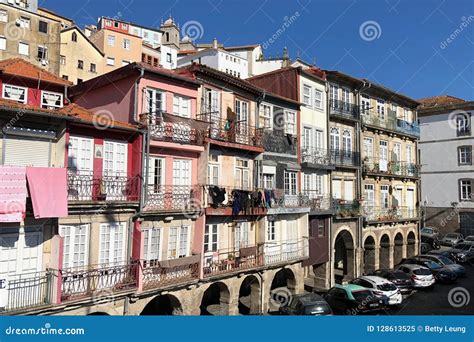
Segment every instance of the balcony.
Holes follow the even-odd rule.
[[[149,261],[143,260],[141,261],[143,278],[143,290],[155,289],[187,282],[198,280],[200,275],[200,263],[201,255],[193,255],[193,256],[168,260],[158,261]]]
[[[68,197],[69,201],[80,202],[100,201],[117,202],[138,201],[140,192],[140,179],[138,176],[134,177],[107,175],[99,177],[93,175],[92,171],[81,171],[68,169],[67,179],[68,193]]]
[[[284,134],[283,130],[279,130],[275,129],[271,130],[266,128],[263,133],[263,145],[266,152],[270,152],[283,154],[287,154],[293,156],[297,156],[297,144],[298,140],[296,136],[292,136]]]
[[[6,294],[7,298],[6,307],[0,307],[0,314],[4,313],[9,314],[13,312],[24,311],[49,305],[52,303],[53,295],[53,272],[49,270],[45,272],[38,272],[20,275],[12,276],[9,277],[6,290]]]
[[[263,256],[258,246],[248,246],[248,247],[229,249],[221,249],[213,253],[213,255],[209,257],[205,257],[205,261],[203,269],[203,273],[204,277],[211,277],[234,272],[256,268],[263,265]]]
[[[420,219],[420,216],[418,208],[400,206],[388,208],[373,206],[364,206],[363,210],[366,221],[371,223],[382,222],[399,222],[415,220],[415,221]]]
[[[279,243],[266,242],[263,247],[264,253],[264,265],[276,265],[285,263],[289,263],[305,259],[309,256],[309,246],[307,238],[303,238],[298,240],[287,241]]]
[[[161,113],[155,117],[149,114],[143,114],[140,116],[140,120],[143,124],[148,126],[151,138],[152,140],[181,144],[196,145],[200,146],[203,145],[205,136],[206,136],[209,125],[209,123],[189,118],[182,117],[166,113]]]
[[[369,110],[363,111],[361,116],[363,124],[374,127],[379,128],[393,132],[418,138],[420,137],[420,128],[416,122],[410,123],[402,119],[398,119],[392,115],[386,115],[382,120],[379,113]]]
[[[331,99],[329,103],[329,112],[330,116],[347,119],[354,121],[358,120],[359,116],[359,107],[353,104],[344,101]]]
[[[201,187],[196,185],[192,186],[182,185],[148,185],[147,198],[143,210],[145,212],[177,212],[190,213],[198,210],[201,205],[202,195]]]
[[[136,261],[129,263],[122,263],[114,265],[102,264],[104,265],[91,265],[83,267],[64,269],[59,272],[62,280],[62,284],[61,301],[78,300],[98,295],[102,292],[108,293],[129,290],[136,288],[137,284],[136,277],[139,265]]]
[[[357,217],[361,215],[361,209],[360,202],[357,200],[346,200],[336,199],[334,200],[335,210],[335,214],[336,218],[343,219],[348,219]]]
[[[198,119],[209,122],[208,138],[212,140],[216,143],[223,146],[244,149],[248,149],[248,146],[255,148],[254,151],[263,152],[263,129],[252,126],[245,121],[233,121],[226,119],[221,119],[221,113],[203,113],[198,116]]]
[[[374,158],[370,158],[366,157],[363,161],[363,174],[366,175],[384,176],[404,178],[411,178],[415,179],[420,177],[420,167],[414,163],[401,161],[389,161],[382,159]]]
[[[219,186],[211,185],[207,185],[202,187],[204,188],[204,194],[202,203],[204,204],[206,215],[221,216],[259,216],[267,214],[267,205],[263,198],[262,192],[257,189],[245,187]]]
[[[330,151],[323,149],[319,148],[307,147],[302,147],[301,152],[301,157],[302,167],[318,169],[334,170],[335,168],[333,161],[331,157]]]
[[[331,163],[337,166],[342,167],[358,167],[360,164],[360,153],[358,152],[339,150],[331,150],[330,153],[331,159]]]

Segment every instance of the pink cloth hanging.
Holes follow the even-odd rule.
[[[65,168],[30,167],[29,167],[26,168],[26,173],[30,195],[33,207],[33,211],[35,218],[45,218],[64,217],[68,216],[67,172]]]
[[[0,166],[0,222],[20,222],[24,219],[26,211],[26,199],[27,195],[26,176],[26,168],[22,167]]]

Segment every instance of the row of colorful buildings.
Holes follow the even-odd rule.
[[[256,314],[276,310],[280,299],[308,288],[325,289],[376,269],[393,267],[401,258],[418,253],[418,182],[416,101],[378,85],[337,72],[295,64],[245,80],[197,63],[173,71],[135,62],[76,86],[19,58],[0,62],[2,96],[0,109],[2,122],[1,170],[5,188],[11,185],[8,175],[40,170],[45,177],[27,177],[29,193],[23,215],[17,222],[7,215],[19,212],[8,195],[3,195],[0,219],[10,218],[0,231],[0,276],[7,285],[0,290],[0,305],[6,314]],[[48,169],[64,169],[64,179],[48,179]],[[51,213],[42,215],[34,205],[42,200]],[[39,197],[31,191],[43,184],[43,196]],[[58,211],[54,208],[67,206],[67,215]]]

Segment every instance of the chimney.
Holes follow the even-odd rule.
[[[213,39],[213,44],[212,45],[214,49],[217,49],[218,47],[218,42],[216,38]]]
[[[283,66],[285,67],[289,66],[289,56],[287,47],[284,47],[283,54]]]

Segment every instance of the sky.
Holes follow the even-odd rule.
[[[214,38],[228,46],[255,44],[263,44],[265,57],[281,56],[286,46],[292,59],[298,57],[321,68],[341,71],[357,77],[364,77],[415,99],[446,94],[474,101],[474,1],[470,0],[67,0],[39,0],[41,6],[73,19],[80,26],[96,23],[99,16],[109,16],[151,27],[159,27],[161,20],[165,20],[171,15],[197,43],[209,43]]]

